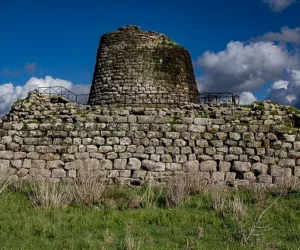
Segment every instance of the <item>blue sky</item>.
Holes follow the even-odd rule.
[[[245,101],[261,100],[266,97],[285,103],[292,100],[294,105],[298,99],[297,95],[286,100],[283,97],[294,93],[297,86],[299,65],[300,23],[300,3],[295,0],[219,0],[204,1],[188,0],[183,1],[149,0],[59,0],[0,0],[0,22],[1,26],[0,55],[0,114],[6,111],[16,97],[23,97],[28,90],[37,84],[56,83],[55,79],[65,80],[70,89],[79,84],[87,86],[91,83],[97,48],[101,35],[115,30],[119,27],[128,24],[138,25],[144,30],[152,30],[165,34],[189,50],[194,61],[195,71],[200,91],[229,90],[243,96]],[[77,86],[77,91],[88,91],[88,87]],[[281,62],[276,65],[272,65],[277,60]],[[231,64],[233,68],[226,68]]]

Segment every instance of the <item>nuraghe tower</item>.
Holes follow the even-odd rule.
[[[143,31],[137,26],[126,26],[119,29],[115,32],[104,34],[101,39],[97,55],[92,85],[89,100],[89,105],[109,105],[132,106],[147,106],[156,105],[163,106],[181,105],[193,103],[199,103],[200,100],[191,59],[189,52],[166,36],[152,31],[147,32]]]

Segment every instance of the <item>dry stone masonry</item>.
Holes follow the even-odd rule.
[[[152,180],[158,183],[162,183],[172,176],[188,173],[219,183],[231,185],[249,185],[255,183],[266,185],[275,185],[285,180],[293,181],[300,178],[300,156],[299,111],[289,106],[282,106],[266,101],[248,106],[229,106],[219,105],[215,106],[195,104],[176,108],[116,107],[86,106],[73,103],[60,97],[40,95],[37,91],[32,91],[26,99],[17,101],[13,106],[10,113],[4,117],[0,125],[0,175],[17,179],[26,179],[49,178],[53,181],[70,180],[78,175],[78,171],[85,166],[92,168],[104,177],[115,183],[134,185],[139,185],[147,180]]]
[[[199,103],[200,99],[194,74],[191,58],[187,50],[177,44],[165,35],[156,33],[152,31],[147,32],[143,31],[137,26],[125,26],[112,33],[104,34],[101,39],[98,51],[91,90],[89,100],[89,105],[132,106],[152,106],[156,107],[175,106],[191,103]]]

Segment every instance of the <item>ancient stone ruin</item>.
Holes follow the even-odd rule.
[[[165,37],[152,32],[146,33],[135,27],[130,26],[102,37],[91,93],[90,103],[99,105],[80,105],[58,96],[41,95],[38,91],[32,91],[26,99],[18,100],[0,123],[0,176],[16,180],[47,179],[54,181],[70,181],[77,177],[82,169],[87,168],[93,169],[95,173],[113,183],[128,185],[139,185],[150,180],[158,184],[165,183],[171,176],[190,174],[197,178],[220,184],[236,186],[247,185],[264,185],[271,186],[299,181],[300,175],[300,111],[294,108],[266,101],[246,106],[213,104],[197,104],[198,94],[189,55],[184,49],[172,43]],[[167,106],[178,99],[182,95],[187,104],[179,107]],[[166,60],[177,63],[170,74]],[[155,102],[163,104],[165,100],[165,106],[152,107]],[[170,94],[166,97],[159,93],[162,89]],[[122,103],[122,107],[112,105]],[[156,72],[157,65],[162,68]],[[147,98],[142,93],[149,93]],[[129,42],[133,33],[132,43]],[[134,96],[129,93],[139,93]]]
[[[92,85],[89,100],[89,105],[103,105],[138,106],[143,105],[149,107],[149,105],[158,106],[167,106],[174,105],[178,106],[190,103],[199,103],[200,99],[195,79],[191,58],[187,50],[180,46],[164,35],[156,33],[152,31],[148,32],[143,31],[136,26],[125,26],[112,33],[104,34],[101,39],[98,51]]]

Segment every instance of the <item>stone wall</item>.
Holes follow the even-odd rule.
[[[188,173],[220,183],[232,185],[246,185],[251,183],[276,184],[285,179],[298,179],[300,175],[300,138],[298,126],[298,111],[288,106],[282,106],[269,102],[257,103],[250,106],[227,106],[191,105],[176,109],[164,108],[114,108],[78,105],[59,97],[42,96],[33,90],[27,98],[16,102],[9,113],[0,124],[0,176],[11,176],[15,179],[49,178],[53,181],[66,180],[76,177],[81,167],[93,168],[104,177],[114,182],[133,185],[138,185],[149,179],[162,183],[171,176]]]
[[[143,31],[136,26],[126,26],[112,33],[104,34],[101,39],[98,51],[91,90],[89,100],[89,104],[94,105],[107,105],[138,106],[142,105],[165,106],[180,105],[188,103],[199,103],[199,95],[193,69],[191,58],[188,52],[165,35],[159,34],[152,31],[148,32]]]

